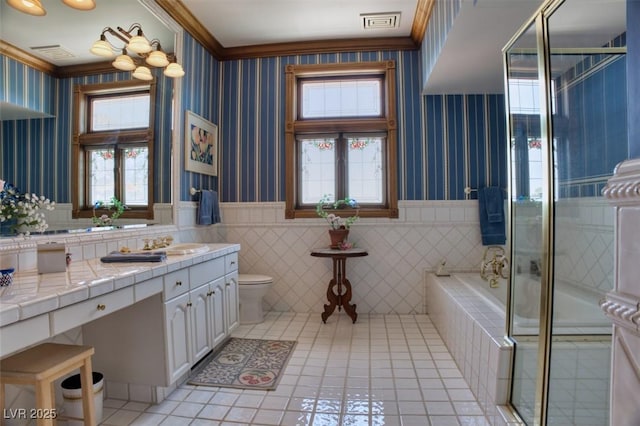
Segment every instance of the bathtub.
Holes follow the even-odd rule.
[[[500,305],[493,296],[483,295],[477,288],[481,283],[470,284],[473,274],[458,274],[447,277],[439,277],[429,271],[425,271],[425,292],[427,313],[435,326],[486,416],[491,424],[506,424],[509,415],[508,400],[511,370],[510,366],[513,347],[511,342],[505,338],[505,318],[504,305]],[[482,281],[478,272],[477,279],[488,286],[486,282]]]
[[[554,295],[553,334],[611,334],[611,324],[603,314],[595,298],[580,297],[572,292],[560,283]],[[533,335],[538,334],[539,314],[539,295],[540,279],[531,277],[527,275],[516,276],[516,285],[519,289],[515,296],[516,315],[514,317],[512,335]],[[504,315],[507,298],[507,281],[503,279],[499,280],[499,286],[491,289],[488,282],[483,280],[478,273],[456,273],[456,277],[475,292],[485,299],[488,305]]]

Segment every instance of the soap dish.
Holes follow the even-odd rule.
[[[15,268],[10,268],[8,269],[4,269],[0,270],[0,287],[3,287],[8,286],[12,284],[14,269]]]

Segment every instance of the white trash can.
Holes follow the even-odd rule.
[[[63,399],[63,410],[61,414],[61,420],[66,418],[68,426],[83,426],[84,422],[82,398],[81,379],[80,373],[64,379],[61,384]],[[95,424],[101,423],[103,412],[103,391],[104,383],[103,374],[98,372],[92,372],[93,380],[94,403],[95,413]]]

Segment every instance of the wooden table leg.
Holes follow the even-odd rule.
[[[323,322],[326,323],[327,318],[332,314],[337,306],[340,312],[343,306],[345,311],[355,324],[357,317],[356,308],[356,304],[350,304],[352,293],[351,285],[345,275],[346,267],[346,258],[341,258],[333,257],[333,277],[330,282],[327,291],[327,297],[329,304],[324,304],[324,311],[321,315]],[[334,291],[334,287],[337,287],[336,291]]]
[[[322,320],[325,324],[327,319],[333,313],[335,309],[338,304],[338,296],[334,293],[333,288],[336,284],[336,280],[332,279],[328,285],[327,294],[327,298],[330,304],[324,304],[324,311],[321,315]]]
[[[351,285],[348,279],[347,280],[345,276],[343,282],[345,289],[344,296],[341,297],[341,302],[343,307],[345,311],[351,318],[353,323],[355,323],[357,319],[356,304],[350,304],[352,296],[352,292]]]

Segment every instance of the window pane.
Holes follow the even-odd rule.
[[[358,203],[367,203],[380,204],[384,202],[383,197],[383,138],[379,137],[351,137],[347,139],[348,147],[348,196],[358,201]]]
[[[103,98],[94,98],[91,102],[92,106],[91,111],[91,131],[103,131],[123,129],[146,128],[149,126],[149,118],[150,98],[149,94],[138,94],[132,95]]]
[[[336,189],[335,174],[335,166],[336,146],[334,139],[306,139],[300,140],[301,166],[301,204],[316,204],[326,193],[332,197],[331,202],[335,194]]]
[[[302,83],[302,118],[357,117],[381,116],[381,81],[377,79],[345,80],[311,81]]]
[[[90,151],[91,186],[89,189],[92,205],[99,201],[108,202],[114,195],[115,188],[114,181],[114,149],[100,149]]]
[[[148,149],[145,147],[137,147],[133,148],[128,148],[123,150],[124,168],[124,196],[122,201],[127,205],[132,206],[146,206],[148,203]]]

